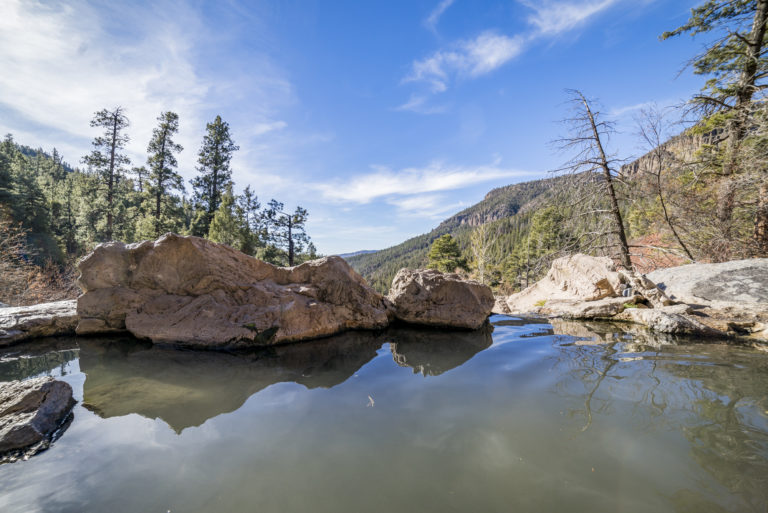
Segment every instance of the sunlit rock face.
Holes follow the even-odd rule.
[[[260,346],[323,337],[351,329],[375,329],[387,326],[390,313],[384,298],[376,292],[340,257],[327,257],[290,268],[281,268],[250,257],[227,246],[198,238],[167,234],[157,240],[127,245],[115,242],[100,245],[77,264],[80,272],[79,284],[84,293],[78,300],[78,334],[88,334],[127,331],[138,337],[157,342],[207,348]]]
[[[43,377],[19,381],[0,382],[0,456],[10,451],[25,449],[45,441],[50,438],[70,413],[75,403],[70,385],[61,381],[57,381],[50,377]]]
[[[394,307],[395,316],[400,320],[408,323],[434,326],[478,329],[485,323],[495,304],[495,299],[490,288],[475,281],[463,280],[455,274],[444,274],[438,271],[426,269],[417,270],[401,269],[394,279],[388,297]]]

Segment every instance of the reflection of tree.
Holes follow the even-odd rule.
[[[38,375],[50,375],[58,367],[60,375],[66,375],[67,371],[66,366],[72,361],[78,358],[77,344],[74,338],[54,338],[39,340],[5,349],[6,354],[0,358],[0,382],[23,379]]]
[[[669,345],[669,338],[653,339],[653,333],[645,332],[640,336],[624,334],[614,325],[553,322],[556,333],[577,333],[579,338],[560,339],[557,347],[560,354],[555,359],[555,369],[562,377],[556,385],[558,394],[579,400],[583,407],[571,410],[571,415],[580,414],[586,418],[583,432],[593,425],[598,413],[612,413],[615,389],[620,380],[629,379],[629,384],[621,388],[621,401],[631,400],[633,416],[640,423],[648,423],[644,430],[657,430],[660,426],[681,431],[690,444],[692,460],[734,495],[725,499],[707,481],[695,490],[678,490],[670,498],[677,511],[713,511],[732,510],[765,512],[768,503],[768,361],[764,353],[721,345]],[[580,324],[577,331],[571,324]]]

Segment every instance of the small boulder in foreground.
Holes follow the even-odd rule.
[[[13,451],[28,449],[33,453],[46,448],[46,444],[67,419],[75,403],[70,385],[62,381],[57,381],[50,377],[42,377],[22,381],[0,382],[0,455]]]
[[[495,299],[489,287],[472,280],[464,280],[455,274],[444,274],[436,270],[424,269],[417,270],[401,269],[394,279],[388,297],[393,305],[396,318],[407,323],[433,326],[478,329],[485,323],[495,304]]]

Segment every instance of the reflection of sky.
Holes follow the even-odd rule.
[[[23,463],[0,466],[0,511],[335,511],[556,511],[670,511],[670,496],[709,501],[735,510],[751,501],[764,507],[768,496],[760,488],[760,466],[739,477],[753,486],[730,490],[717,475],[717,447],[706,445],[708,430],[694,439],[691,431],[706,425],[715,438],[721,433],[717,417],[708,419],[701,405],[710,405],[717,416],[721,404],[742,393],[737,405],[739,425],[756,452],[746,456],[768,458],[766,414],[767,355],[730,349],[696,352],[696,348],[668,348],[632,354],[642,358],[624,362],[623,341],[609,346],[577,346],[566,336],[523,337],[547,325],[495,326],[493,346],[438,376],[423,376],[393,362],[390,344],[384,343],[373,358],[333,388],[309,388],[293,382],[275,383],[250,396],[237,410],[213,416],[201,424],[176,432],[164,421],[131,414],[105,419],[77,404],[73,425],[51,449]],[[80,399],[86,378],[73,360],[64,376]],[[590,426],[584,430],[586,400],[592,389]],[[734,462],[739,454],[722,454]],[[692,446],[708,449],[693,454]]]

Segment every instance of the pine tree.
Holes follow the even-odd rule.
[[[106,202],[106,219],[105,240],[112,240],[114,233],[114,214],[117,186],[125,166],[130,164],[130,160],[122,151],[129,140],[129,136],[123,132],[129,126],[129,122],[122,107],[117,106],[112,110],[104,109],[95,113],[90,126],[96,128],[103,128],[103,135],[97,136],[93,141],[94,150],[87,156],[83,158],[83,162],[96,171],[101,180]]]
[[[191,182],[194,192],[194,201],[206,210],[206,222],[204,228],[206,233],[222,200],[222,195],[228,185],[231,185],[231,173],[230,162],[234,152],[240,148],[231,140],[228,123],[222,121],[221,117],[217,116],[213,122],[206,125],[207,132],[204,137],[202,146],[198,154],[198,168],[199,176],[195,177]]]
[[[437,270],[445,273],[454,272],[457,268],[460,269],[468,270],[468,266],[466,260],[462,255],[457,242],[450,234],[445,234],[435,240],[430,249],[428,255],[429,262],[428,268]]]
[[[178,164],[175,155],[183,150],[182,146],[173,141],[173,136],[178,133],[178,114],[169,111],[161,114],[158,118],[159,126],[153,130],[153,134],[147,149],[149,155],[147,163],[150,171],[147,179],[148,191],[154,202],[153,222],[154,236],[159,237],[170,224],[171,210],[176,206],[170,197],[172,190],[184,191],[183,179],[175,170]]]
[[[295,261],[296,255],[304,249],[304,245],[309,243],[309,238],[305,230],[305,224],[308,218],[308,211],[298,205],[293,214],[284,213],[284,204],[273,199],[269,203],[269,207],[264,213],[263,218],[268,231],[269,240],[278,248],[284,249],[287,253],[287,260],[288,266],[293,266]]]
[[[716,173],[725,178],[720,180],[717,205],[717,215],[722,227],[722,237],[727,240],[731,237],[733,212],[735,207],[735,185],[729,176],[740,171],[739,157],[741,145],[748,133],[749,121],[753,108],[753,97],[768,87],[768,31],[768,0],[709,0],[692,9],[691,16],[687,23],[676,29],[662,34],[661,38],[666,39],[685,33],[694,36],[705,33],[717,34],[717,39],[706,47],[703,53],[694,58],[691,63],[696,74],[710,76],[701,94],[695,96],[691,102],[701,109],[710,121],[708,128],[712,133],[721,132],[727,139],[725,157]],[[768,185],[764,178],[760,186],[758,214],[755,220],[755,239],[759,238],[759,224],[768,224]],[[756,240],[758,246],[768,247],[768,240]]]
[[[227,245],[236,249],[242,249],[242,240],[244,221],[235,203],[235,198],[232,191],[231,185],[229,184],[222,195],[219,207],[216,211],[211,222],[207,238],[215,242],[222,243]]]

